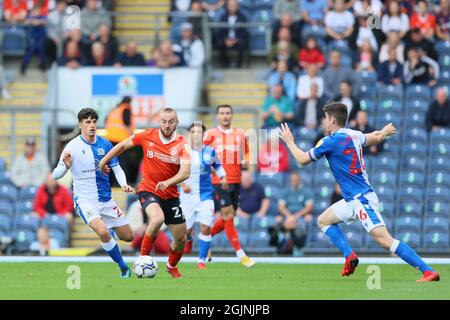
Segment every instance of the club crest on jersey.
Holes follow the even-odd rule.
[[[177,152],[178,151],[176,147],[172,148],[170,152],[171,156],[176,156]]]
[[[153,147],[154,145],[155,144],[151,141],[149,142],[148,143],[149,147]]]
[[[98,151],[98,155],[105,155],[105,150],[103,148],[99,148]]]
[[[211,155],[209,154],[205,154],[204,153],[203,158],[205,162],[209,162],[211,159]]]

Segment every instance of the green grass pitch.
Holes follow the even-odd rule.
[[[267,299],[399,299],[450,299],[450,265],[433,265],[441,276],[441,282],[425,283],[415,283],[421,274],[407,265],[379,265],[381,272],[381,289],[368,290],[367,285],[369,274],[367,273],[368,265],[361,264],[354,275],[348,278],[340,277],[341,265],[317,265],[257,264],[254,268],[248,269],[236,263],[209,263],[206,270],[197,270],[194,263],[181,263],[180,270],[185,277],[181,279],[173,279],[165,272],[163,263],[159,263],[159,272],[154,279],[139,279],[134,275],[129,279],[119,279],[117,265],[110,263],[29,263],[0,263],[0,299],[149,299],[153,300],[202,299],[231,299],[235,300],[248,299],[252,300]],[[68,290],[66,284],[70,276],[66,269],[71,265],[78,265],[81,272],[80,289]]]

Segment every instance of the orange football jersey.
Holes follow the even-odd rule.
[[[132,141],[136,146],[141,146],[143,150],[144,163],[143,166],[143,175],[141,183],[137,192],[145,191],[153,193],[164,199],[174,198],[179,196],[179,192],[177,186],[171,186],[163,191],[154,189],[158,183],[171,178],[177,174],[179,170],[181,160],[189,160],[190,158],[188,145],[186,139],[181,135],[176,134],[172,140],[163,142],[160,129],[148,129],[133,136]]]
[[[210,145],[214,148],[221,163],[225,170],[228,182],[233,183],[241,183],[241,166],[244,162],[248,162],[249,156],[249,148],[248,141],[243,130],[236,128],[231,128],[227,130],[224,130],[220,128],[213,128],[208,130],[205,136],[204,143]],[[213,172],[212,179],[212,184],[219,184],[221,179]]]

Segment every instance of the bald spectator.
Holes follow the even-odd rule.
[[[334,50],[330,54],[330,62],[324,71],[322,75],[324,82],[324,92],[327,97],[331,99],[339,94],[339,87],[341,82],[345,80],[349,81],[352,85],[356,82],[355,79],[355,75],[353,70],[347,67],[343,67],[341,64],[341,57],[339,51]]]
[[[91,57],[87,58],[84,62],[83,65],[88,66],[111,66],[115,63],[111,59],[106,56],[105,49],[104,45],[100,42],[94,42],[92,45],[91,53]]]
[[[426,120],[426,127],[428,131],[441,129],[442,128],[446,128],[450,127],[450,103],[448,97],[448,92],[445,87],[441,87],[436,90],[436,98],[430,105],[427,113]]]
[[[138,50],[138,45],[136,41],[132,40],[130,40],[127,44],[124,52],[120,53],[118,56],[117,62],[116,62],[115,66],[144,66],[145,64],[145,60],[143,55]]]
[[[49,172],[49,166],[48,159],[41,153],[36,151],[36,142],[34,138],[31,137],[26,139],[25,146],[25,150],[23,155],[20,155],[15,158],[12,164],[11,171],[11,180],[17,187],[22,188],[30,186],[38,187],[44,182]]]
[[[270,200],[266,197],[265,192],[263,186],[253,180],[252,174],[248,171],[242,171],[241,181],[240,198],[239,206],[236,212],[237,216],[249,219],[254,216],[261,218],[266,216],[270,204]]]
[[[33,205],[33,214],[41,219],[49,215],[57,215],[67,219],[68,223],[72,222],[73,218],[72,210],[74,206],[71,194],[68,189],[61,185],[53,178],[52,174],[48,174],[45,184],[41,185],[38,189],[36,193]]]
[[[291,102],[287,96],[283,95],[283,89],[282,85],[278,84],[271,87],[271,93],[266,99],[263,105],[263,109],[262,118],[264,122],[264,128],[271,128],[279,126],[283,122],[292,120],[294,116],[293,111],[293,107]]]
[[[97,6],[97,0],[87,0],[86,7],[81,10],[81,29],[82,33],[86,40],[91,42],[95,41],[98,36],[98,29],[101,24],[106,24],[111,29],[111,18],[109,13],[102,8]]]

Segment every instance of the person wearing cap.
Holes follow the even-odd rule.
[[[26,138],[24,154],[16,157],[12,163],[11,174],[11,180],[17,187],[22,188],[30,186],[38,187],[44,183],[49,172],[49,166],[48,159],[41,153],[36,151],[36,140],[32,137]]]
[[[173,45],[172,48],[174,52],[182,56],[185,62],[186,66],[191,67],[201,67],[205,60],[205,51],[203,43],[200,39],[194,36],[193,31],[193,25],[189,22],[184,22],[181,26],[181,41]]]

